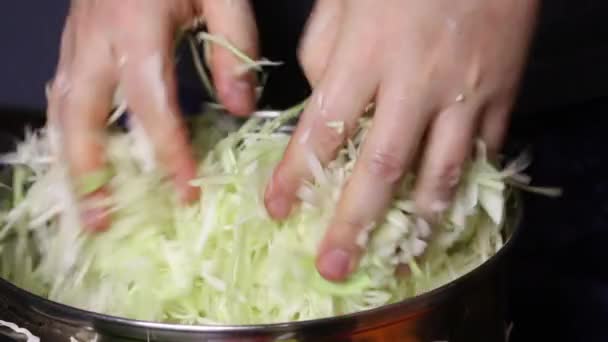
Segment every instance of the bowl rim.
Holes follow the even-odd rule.
[[[479,280],[487,273],[495,270],[508,254],[519,235],[523,211],[520,190],[510,188],[511,192],[506,202],[506,212],[503,233],[507,235],[503,246],[494,254],[475,268],[453,280],[424,293],[393,303],[370,309],[342,315],[313,319],[262,324],[224,325],[167,323],[125,318],[91,311],[60,303],[29,292],[0,277],[0,303],[3,296],[10,294],[12,302],[21,304],[32,313],[40,315],[46,319],[94,330],[113,330],[117,328],[134,329],[143,329],[160,333],[205,334],[225,333],[246,334],[272,333],[277,334],[288,333],[327,326],[334,330],[343,325],[356,325],[358,330],[387,324],[386,316],[390,325],[423,313],[439,303],[445,301],[456,293],[463,291],[467,285]],[[14,132],[0,128],[0,133],[14,134]]]
[[[464,290],[466,286],[482,278],[486,274],[496,269],[510,251],[520,233],[521,219],[523,210],[519,204],[519,196],[515,196],[514,202],[507,206],[508,213],[514,215],[507,215],[503,227],[503,234],[508,234],[507,239],[498,251],[478,266],[454,280],[428,291],[401,301],[374,308],[347,314],[322,318],[296,321],[261,324],[225,325],[168,323],[125,318],[91,311],[53,301],[25,290],[0,277],[0,295],[8,293],[14,302],[23,303],[26,308],[49,319],[72,325],[83,326],[90,329],[99,330],[115,330],[116,328],[143,329],[160,333],[204,334],[224,333],[228,332],[240,334],[271,333],[284,333],[305,330],[327,326],[333,329],[345,324],[351,326],[356,323],[358,330],[387,324],[387,320],[382,318],[389,317],[388,324],[392,324],[421,314],[443,301]]]

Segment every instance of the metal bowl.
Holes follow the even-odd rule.
[[[454,281],[419,296],[379,308],[348,315],[323,319],[279,324],[236,326],[196,326],[158,323],[126,319],[95,313],[56,303],[32,294],[0,278],[0,320],[13,322],[39,336],[44,342],[69,341],[72,337],[78,341],[131,341],[202,342],[253,341],[257,342],[274,341],[340,341],[365,342],[388,341],[419,342],[502,342],[506,341],[503,278],[504,264],[518,231],[521,210],[518,206],[519,201],[511,201],[508,208],[507,221],[503,232],[506,243],[500,251],[477,268]],[[18,341],[25,341],[22,336],[0,329],[0,341],[3,337]]]

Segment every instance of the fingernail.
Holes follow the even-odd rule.
[[[266,206],[269,213],[273,218],[281,220],[287,218],[291,212],[291,208],[290,201],[280,188],[278,184],[277,177],[278,169],[275,169],[270,181],[266,190],[265,197]]]
[[[250,94],[251,88],[251,83],[244,79],[240,79],[232,83],[232,87],[231,90],[234,94],[234,95],[238,97],[242,97]]]
[[[107,204],[108,192],[104,189],[100,189],[100,190],[83,199],[81,210],[81,216],[82,222],[86,229],[93,231],[103,231],[110,227],[110,215],[107,208],[108,202]]]
[[[342,280],[347,277],[351,270],[351,258],[350,254],[345,251],[341,249],[333,249],[321,256],[318,265],[318,269],[322,276],[327,279],[331,281],[337,281]]]
[[[288,217],[290,213],[290,207],[287,200],[283,197],[278,197],[276,196],[268,201],[267,208],[271,215],[272,216],[277,219],[284,219]]]
[[[253,109],[253,87],[251,83],[244,79],[240,79],[235,81],[230,82],[230,86],[226,90],[225,97],[226,105],[228,106],[237,114],[245,115],[246,114]]]

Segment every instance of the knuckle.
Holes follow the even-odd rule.
[[[405,170],[405,163],[404,158],[397,153],[396,150],[375,150],[369,157],[367,161],[368,168],[371,173],[387,183],[395,183],[399,181]]]
[[[60,100],[64,98],[70,91],[71,87],[69,79],[66,73],[61,71],[56,74],[50,85],[50,95],[53,100]]]

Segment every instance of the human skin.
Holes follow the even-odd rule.
[[[276,169],[266,193],[266,206],[273,217],[280,219],[287,217],[297,200],[295,195],[302,179],[310,179],[311,175],[306,161],[307,153],[313,153],[325,164],[331,160],[340,146],[354,129],[360,116],[371,101],[375,102],[374,121],[352,175],[340,198],[336,212],[319,249],[317,268],[325,278],[336,281],[343,280],[355,270],[362,251],[355,241],[359,232],[381,217],[388,206],[396,184],[407,172],[416,171],[418,175],[414,190],[414,197],[418,213],[430,220],[447,208],[460,177],[465,159],[470,156],[475,139],[483,140],[491,152],[497,152],[502,144],[536,20],[538,1],[465,0],[461,1],[417,0],[386,0],[380,5],[374,0],[318,0],[300,51],[300,58],[313,92],[283,159]],[[326,124],[330,121],[344,121],[345,131],[341,133]]]
[[[70,167],[71,176],[78,181],[86,178],[105,166],[105,124],[111,109],[113,95],[119,83],[131,111],[152,142],[158,163],[173,180],[177,191],[185,203],[197,199],[199,190],[187,183],[195,176],[196,166],[176,98],[176,78],[173,59],[173,45],[177,30],[203,16],[211,33],[223,36],[244,52],[254,58],[258,55],[257,32],[249,1],[183,0],[73,0],[62,37],[59,62],[56,73],[48,93],[49,103],[47,114],[49,124],[60,130],[63,141],[63,155]],[[224,49],[212,47],[210,60],[214,83],[220,100],[232,114],[244,116],[254,110],[254,79],[252,74],[239,75],[233,71],[240,66],[240,61]],[[96,204],[111,194],[105,186],[81,197],[82,218],[87,228],[98,231],[108,227],[110,219],[106,209]]]
[[[362,251],[355,241],[359,232],[382,216],[389,203],[396,184],[408,172],[418,173],[414,196],[418,212],[430,221],[448,207],[466,159],[470,155],[475,139],[481,139],[492,153],[499,151],[503,141],[536,21],[539,0],[472,0],[452,1],[430,0],[384,0],[381,7],[375,0],[317,0],[300,47],[300,60],[313,91],[283,158],[275,171],[266,191],[265,204],[271,216],[280,220],[286,218],[298,202],[294,194],[302,181],[311,177],[306,161],[306,153],[313,153],[326,165],[354,128],[359,117],[371,101],[376,107],[374,122],[352,176],[339,201],[335,215],[319,248],[317,268],[327,280],[342,281],[356,269]],[[220,1],[82,0],[75,2],[66,25],[57,75],[51,89],[49,117],[63,132],[66,140],[65,153],[74,176],[78,178],[103,166],[103,145],[95,137],[102,133],[114,90],[119,81],[125,88],[128,103],[155,145],[159,162],[173,178],[182,198],[189,201],[199,195],[186,182],[194,176],[194,163],[175,100],[175,77],[171,64],[172,37],[177,27],[201,15],[207,18],[211,32],[225,36],[236,46],[255,58],[257,54],[257,36],[250,6],[246,0]],[[253,87],[251,78],[237,78],[231,71],[239,64],[236,59],[220,49],[213,49],[212,69],[222,103],[234,114],[245,115],[253,110]],[[102,229],[108,225],[108,217],[98,209],[85,209],[83,217],[90,228]],[[342,134],[327,125],[327,121],[344,121],[345,129]],[[102,188],[82,200],[106,196],[108,191]],[[162,64],[149,59],[160,53]]]

